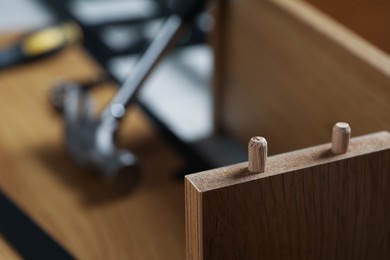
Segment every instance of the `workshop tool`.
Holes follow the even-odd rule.
[[[135,101],[143,83],[160,59],[179,39],[180,33],[184,31],[184,27],[189,24],[192,20],[204,7],[205,0],[179,1],[171,5],[173,14],[169,16],[156,36],[140,59],[131,73],[121,86],[116,94],[111,101],[104,109],[100,116],[96,117],[93,116],[93,110],[92,99],[88,92],[88,88],[84,88],[74,83],[67,83],[60,85],[55,88],[53,93],[63,93],[63,114],[65,122],[65,132],[66,144],[73,158],[78,162],[83,165],[91,166],[100,170],[105,179],[110,180],[115,179],[120,173],[125,172],[133,168],[136,164],[136,157],[130,152],[126,150],[117,148],[115,141],[115,136],[117,132],[121,118],[125,115],[126,107]]]
[[[57,52],[67,46],[82,40],[82,32],[80,27],[74,22],[65,22],[54,26],[50,26],[28,34],[22,37],[20,41],[3,50],[0,50],[0,69],[5,68],[22,63],[48,56]]]

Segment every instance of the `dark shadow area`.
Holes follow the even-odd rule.
[[[97,170],[92,168],[80,166],[74,161],[63,147],[40,146],[34,149],[33,154],[50,169],[50,172],[60,179],[65,184],[73,189],[80,197],[81,202],[88,206],[94,206],[102,203],[106,203],[132,194],[135,190],[140,180],[140,169],[136,167],[130,172],[123,172],[115,179],[105,180]]]
[[[18,253],[25,259],[75,259],[65,249],[47,234],[22,211],[14,205],[14,203],[8,199],[5,195],[0,192],[0,206],[1,210],[0,219],[0,232]]]
[[[332,149],[328,149],[324,151],[319,154],[319,159],[327,159],[335,156],[335,154],[330,150]]]
[[[243,178],[249,176],[253,176],[253,173],[249,171],[247,167],[243,167],[245,168],[240,169],[237,173],[231,176],[232,179],[238,179]]]

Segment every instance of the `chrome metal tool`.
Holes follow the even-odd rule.
[[[115,138],[121,119],[126,114],[126,108],[135,101],[144,81],[165,53],[172,48],[175,43],[180,39],[180,34],[192,20],[203,8],[205,0],[193,1],[179,1],[173,6],[174,13],[167,19],[157,35],[140,59],[131,73],[123,83],[114,97],[98,117],[94,116],[92,104],[92,99],[88,92],[90,88],[83,88],[73,83],[65,83],[56,87],[53,91],[54,100],[62,99],[62,107],[65,124],[65,133],[66,145],[72,156],[76,161],[84,165],[92,166],[99,169],[106,179],[116,178],[121,173],[126,172],[136,165],[136,158],[131,152],[117,147]],[[59,98],[55,96],[63,95]]]

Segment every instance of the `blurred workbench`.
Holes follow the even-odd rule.
[[[57,78],[66,77],[74,79],[91,79],[101,72],[99,68],[81,48],[75,46],[47,59],[0,71],[0,112],[1,116],[0,131],[0,190],[42,229],[76,259],[183,259],[185,254],[184,223],[184,194],[183,183],[174,179],[172,174],[182,166],[181,158],[158,135],[151,124],[140,110],[135,107],[126,115],[119,136],[120,144],[132,150],[140,159],[140,177],[138,182],[134,184],[130,193],[123,195],[107,187],[97,177],[78,166],[73,162],[64,147],[62,131],[63,124],[61,117],[56,114],[48,101],[50,90]],[[0,259],[14,259],[18,254],[0,234]],[[108,87],[97,90],[96,97],[103,103],[115,90]],[[1,47],[14,38],[2,36],[0,40]]]

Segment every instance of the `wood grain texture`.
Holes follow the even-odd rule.
[[[210,12],[214,19],[214,26],[212,30],[209,34],[209,40],[213,48],[214,58],[214,63],[215,63],[212,81],[213,104],[213,120],[214,132],[218,134],[223,132],[223,121],[222,123],[224,88],[226,83],[226,73],[227,73],[225,64],[226,60],[226,53],[229,46],[229,43],[225,41],[226,39],[226,35],[229,29],[225,26],[225,22],[229,19],[229,10],[228,6],[227,1],[214,1],[210,8]]]
[[[185,258],[184,205],[184,189],[182,183],[174,180],[172,174],[182,166],[181,159],[157,134],[150,123],[139,109],[135,107],[131,109],[122,122],[119,137],[120,146],[132,149],[140,159],[140,178],[136,179],[130,194],[120,194],[104,185],[100,179],[74,163],[64,148],[62,119],[56,114],[48,102],[49,92],[54,82],[60,77],[69,77],[73,79],[87,79],[95,76],[101,71],[82,49],[76,47],[49,58],[38,62],[16,67],[12,69],[0,71],[0,113],[2,117],[0,127],[0,189],[44,230],[74,256],[78,259],[179,259]],[[115,88],[107,86],[94,92],[99,104],[103,104],[112,95]]]
[[[185,180],[185,203],[186,233],[186,259],[203,259],[203,249],[202,240],[203,234],[202,220],[202,198],[200,192],[189,182]]]
[[[331,141],[332,145],[331,149],[333,153],[338,154],[346,153],[348,150],[349,142],[351,134],[351,129],[348,123],[343,122],[339,122],[334,125],[334,126],[332,130],[332,137]]]
[[[248,169],[250,172],[257,173],[263,173],[265,169],[268,152],[267,154],[267,142],[265,138],[259,136],[257,137],[253,137],[249,140],[248,145]]]
[[[388,55],[308,4],[301,1],[281,0],[263,1],[249,0],[247,1],[230,1],[226,8],[229,17],[224,23],[226,30],[222,42],[226,43],[223,63],[216,61],[217,70],[224,70],[218,82],[224,82],[223,88],[216,104],[221,112],[216,120],[226,132],[238,140],[244,147],[251,136],[262,135],[269,141],[269,154],[275,154],[293,150],[329,141],[329,130],[336,121],[346,121],[356,130],[355,135],[390,129],[390,120],[387,114],[390,109],[390,59]]]
[[[335,19],[339,22],[355,32],[386,52],[390,54],[390,37],[388,28],[386,25],[390,24],[390,2],[385,0],[375,0],[371,1],[359,0],[305,0],[318,8],[323,12]]]
[[[269,157],[265,175],[251,174],[247,169],[247,163],[239,164],[186,176],[186,195],[187,223],[187,250],[201,250],[196,254],[187,254],[187,259],[376,259],[390,259],[390,210],[388,206],[390,202],[390,135],[387,131],[375,134],[352,139],[349,152],[342,155],[332,155],[328,144]]]
[[[22,259],[18,253],[9,245],[7,240],[0,234],[0,259],[5,260],[15,260]]]

